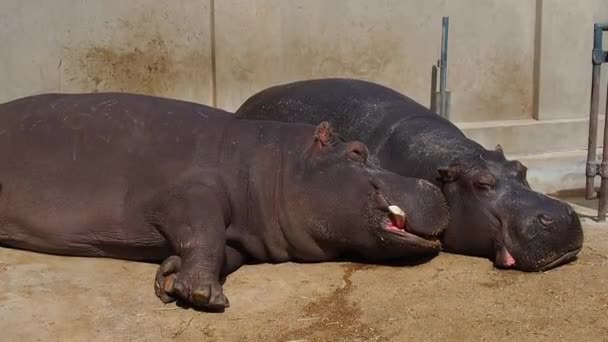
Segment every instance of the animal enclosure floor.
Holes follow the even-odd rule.
[[[608,227],[585,221],[586,244],[578,261],[544,273],[529,273],[495,270],[487,260],[444,253],[426,264],[410,267],[367,266],[348,263],[338,263],[303,265],[293,264],[245,266],[228,278],[225,290],[232,305],[224,314],[210,314],[181,309],[172,304],[164,305],[154,296],[153,281],[157,265],[102,259],[58,257],[0,248],[0,329],[3,341],[313,341],[518,341],[608,341]]]

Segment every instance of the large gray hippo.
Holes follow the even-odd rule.
[[[542,271],[562,264],[574,259],[582,247],[583,233],[579,219],[571,207],[565,203],[548,197],[532,190],[526,180],[526,167],[518,161],[506,159],[501,148],[489,151],[465,136],[456,126],[405,95],[383,86],[366,81],[350,79],[318,79],[280,85],[263,90],[249,98],[237,111],[239,118],[274,120],[289,122],[311,123],[327,120],[348,139],[360,140],[370,148],[370,159],[375,160],[383,167],[404,176],[421,178],[432,182],[441,187],[447,199],[450,212],[450,224],[442,238],[444,250],[456,253],[492,258],[497,268],[514,268],[525,271]]]
[[[180,301],[195,308],[221,311],[229,305],[221,286],[226,276],[247,262],[316,262],[349,257],[370,262],[391,262],[433,257],[441,250],[437,236],[448,224],[447,206],[440,190],[429,182],[402,177],[367,164],[367,147],[358,141],[345,142],[326,122],[314,125],[235,120],[234,115],[198,104],[149,96],[113,93],[63,95],[49,94],[28,97],[0,105],[0,245],[50,254],[114,258],[161,263],[155,281],[156,294],[164,302]]]

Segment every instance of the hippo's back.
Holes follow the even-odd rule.
[[[201,136],[212,140],[217,129],[207,126],[220,125],[229,114],[203,105],[156,97],[122,93],[94,93],[90,94],[46,94],[27,97],[0,105],[0,158],[4,161],[0,166],[0,173],[19,170],[28,163],[40,169],[67,169],[74,167],[82,170],[92,165],[108,167],[108,171],[124,169],[135,161],[159,165],[175,160],[186,160],[197,144],[197,139]]]
[[[236,112],[240,118],[274,120],[290,122],[301,122],[316,124],[325,120],[330,121],[344,138],[364,141],[373,150],[385,141],[388,134],[398,126],[407,130],[414,140],[421,128],[439,130],[447,134],[461,136],[461,132],[454,125],[407,96],[382,85],[362,80],[334,78],[301,81],[272,87],[264,90],[250,97]]]

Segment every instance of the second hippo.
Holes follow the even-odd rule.
[[[368,145],[371,151],[370,156],[383,167],[404,176],[426,179],[442,188],[450,209],[450,224],[442,238],[443,246],[446,251],[463,254],[488,257],[500,268],[513,268],[525,271],[542,271],[565,263],[574,259],[582,248],[583,232],[578,216],[568,204],[546,196],[531,189],[526,179],[526,167],[516,160],[507,160],[500,147],[490,151],[468,138],[455,125],[408,97],[387,87],[367,81],[352,79],[317,79],[284,84],[263,90],[249,98],[236,112],[242,118],[307,123],[327,120],[347,138],[360,140]]]

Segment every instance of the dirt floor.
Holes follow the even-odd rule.
[[[0,248],[0,340],[7,341],[301,341],[422,341],[445,340],[496,341],[608,341],[608,227],[585,221],[586,245],[579,259],[575,263],[544,273],[528,273],[494,270],[489,260],[444,254],[423,265],[408,267],[369,266],[349,263],[260,265],[243,267],[228,279],[225,290],[233,305],[223,314],[211,314],[178,308],[173,304],[164,305],[154,296],[153,279],[157,265],[98,259],[58,257]]]

